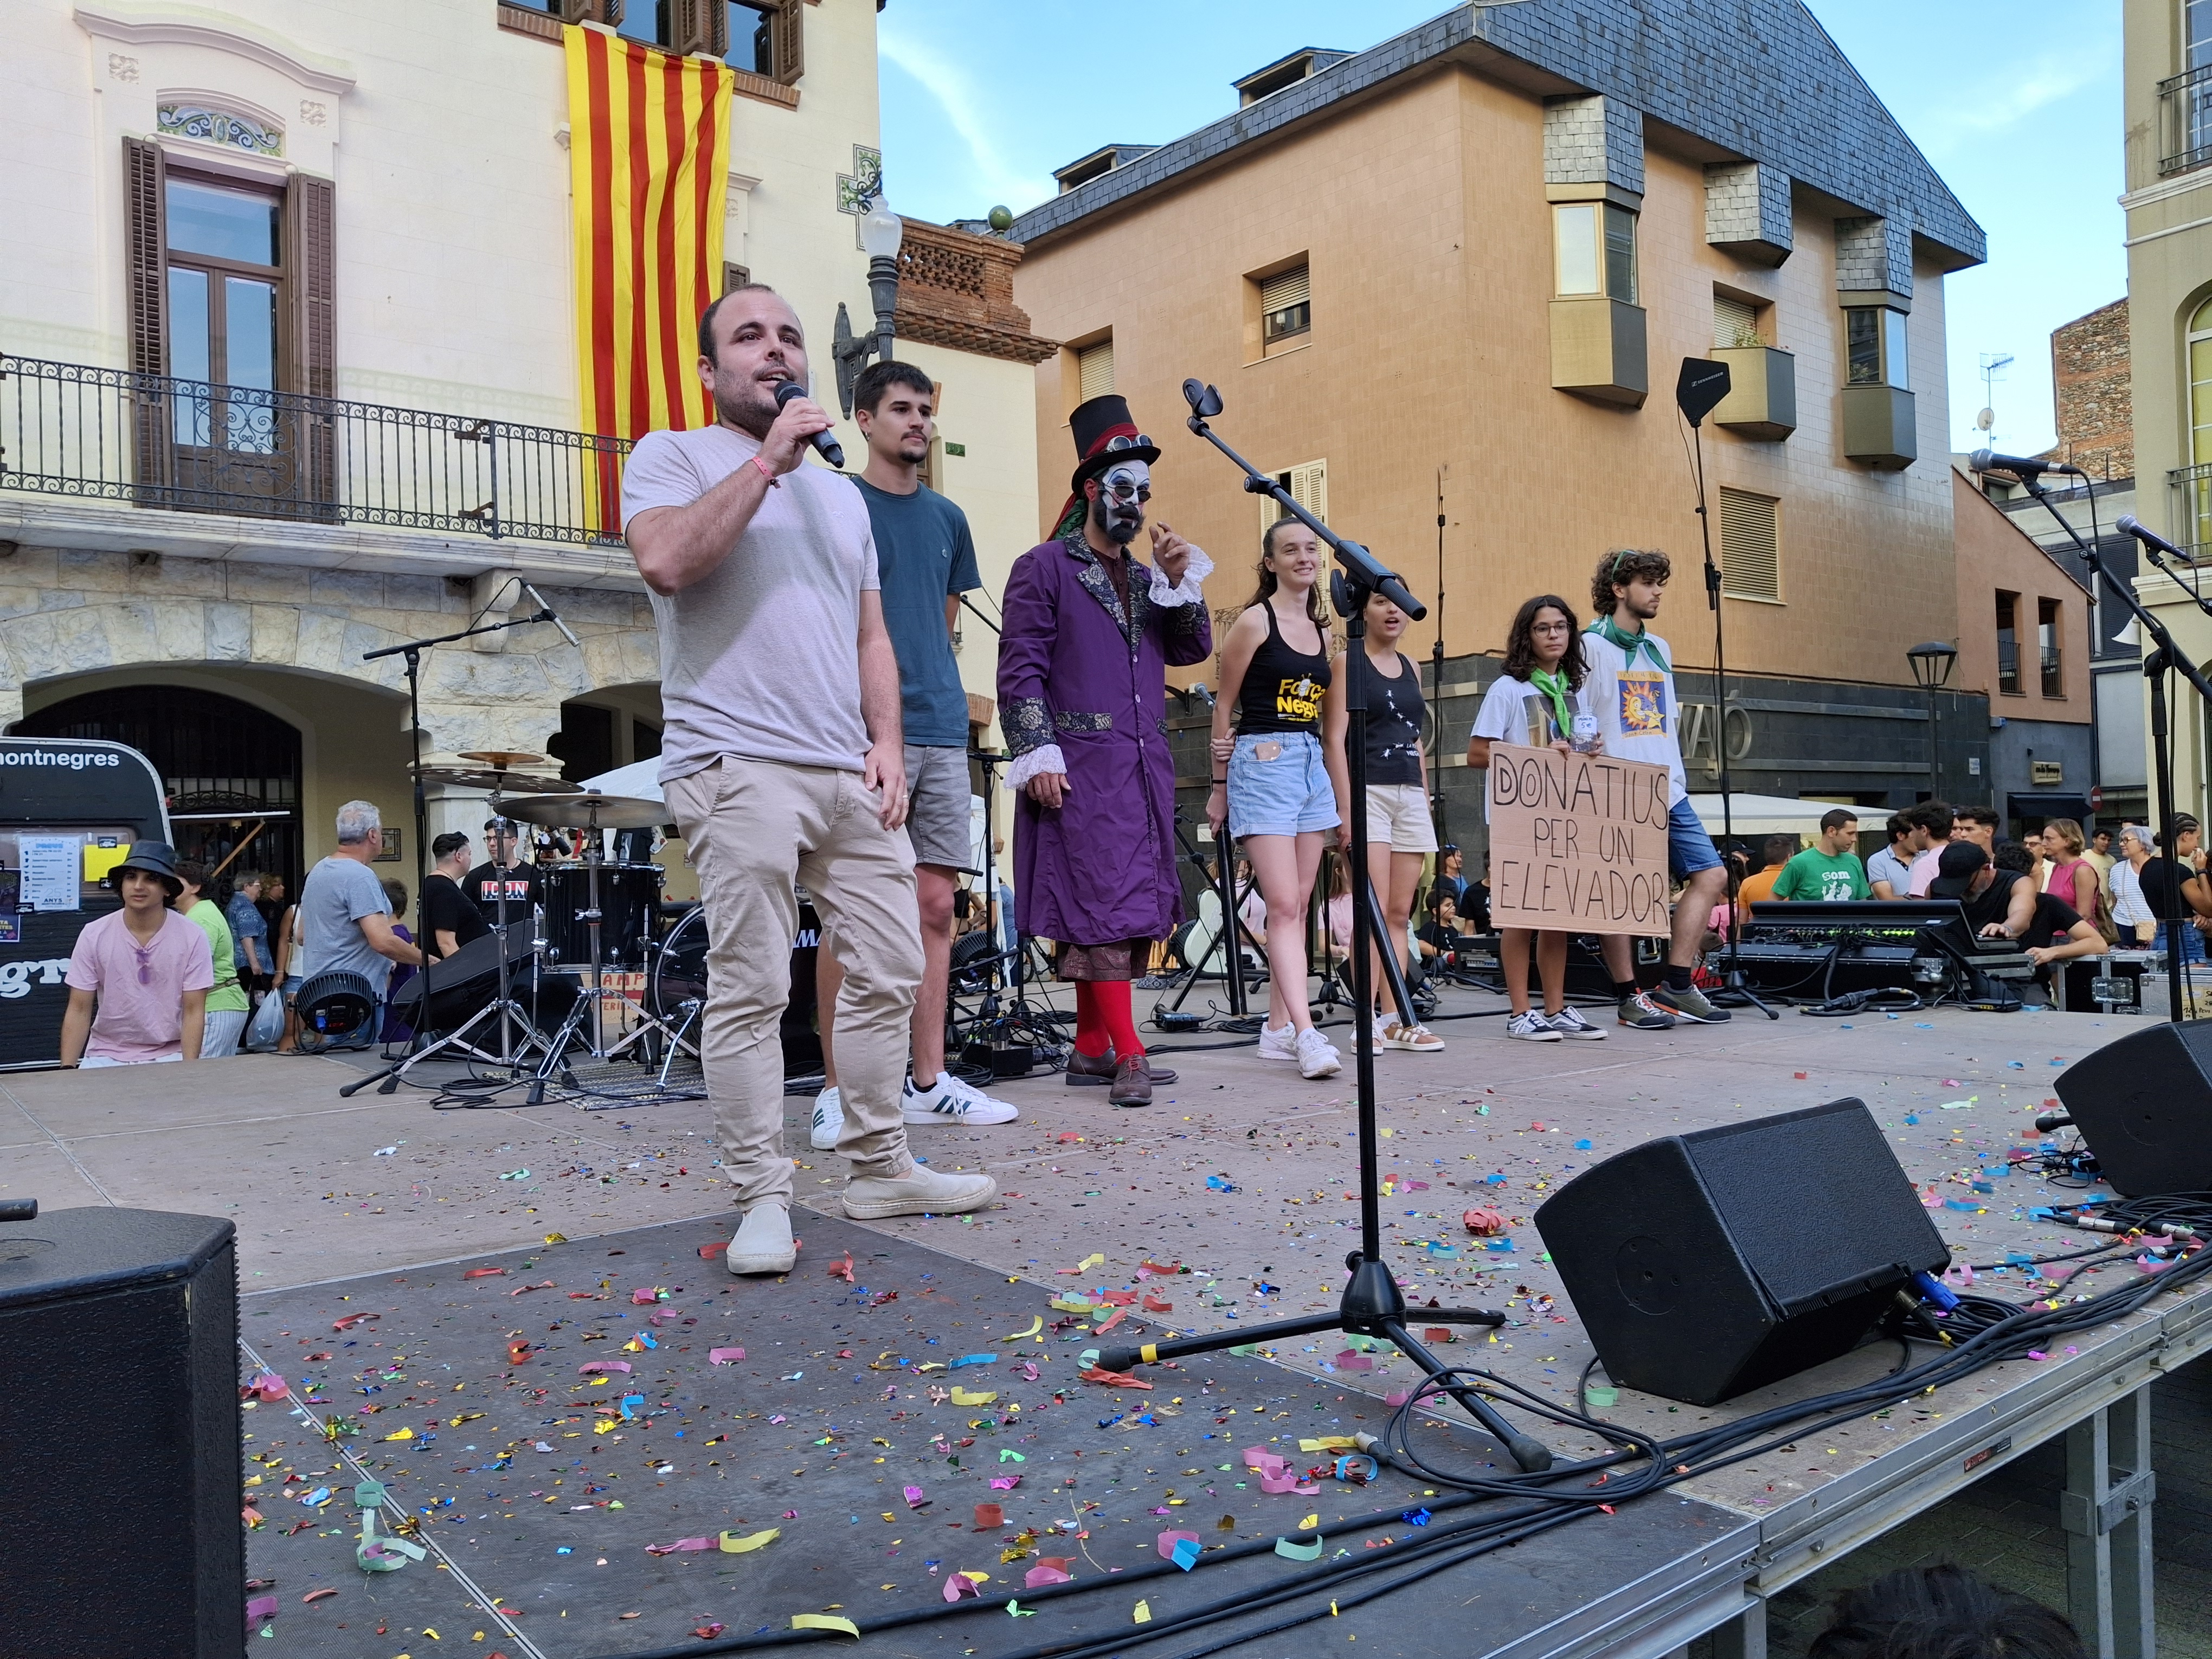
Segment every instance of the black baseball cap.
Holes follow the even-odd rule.
[[[1962,898],[1968,896],[1976,875],[1990,863],[1989,858],[1977,842],[1949,842],[1944,848],[1939,859],[1938,873],[1930,882],[1928,892],[1930,898]]]

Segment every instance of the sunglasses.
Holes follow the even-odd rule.
[[[1109,454],[1137,448],[1158,448],[1148,436],[1140,434],[1133,436],[1116,435],[1107,440],[1101,453]]]

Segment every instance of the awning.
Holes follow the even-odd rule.
[[[1818,836],[1821,817],[1836,807],[1835,802],[1802,800],[1793,798],[1735,793],[1728,798],[1733,831],[1738,836],[1797,833],[1811,837]],[[1723,797],[1718,794],[1692,794],[1686,799],[1710,834],[1717,838],[1723,833]],[[1887,817],[1882,808],[1863,809],[1863,817]]]
[[[2068,793],[2027,792],[2008,792],[2007,801],[2009,814],[2014,817],[2071,819],[2078,823],[2087,823],[2094,815],[2087,797]]]

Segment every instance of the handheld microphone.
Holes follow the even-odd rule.
[[[2191,557],[2173,544],[2148,529],[2132,514],[2119,517],[2116,526],[2121,532],[2154,550],[2179,560],[2189,562]]]
[[[1977,472],[2004,470],[2025,479],[2032,479],[2045,472],[2051,472],[2087,477],[2081,468],[2066,463],[2005,455],[1985,448],[1972,453],[1969,459],[1972,469]]]
[[[555,610],[530,583],[524,581],[520,584],[522,592],[528,595],[538,606],[541,613],[541,620],[551,621],[572,647],[580,647],[580,641]]]
[[[842,471],[844,465],[844,453],[830,430],[825,429],[812,435],[810,441],[816,452],[831,466]],[[775,401],[780,410],[794,398],[807,396],[805,388],[794,380],[779,383],[775,392]]]
[[[2047,1133],[2061,1127],[2072,1127],[2074,1121],[2068,1112],[2058,1110],[2039,1114],[2034,1120],[2034,1127],[2039,1132]]]

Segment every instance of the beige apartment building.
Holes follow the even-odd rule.
[[[628,442],[591,428],[580,405],[566,24],[724,63],[732,76],[725,171],[702,195],[722,230],[723,279],[765,281],[792,300],[807,331],[818,394],[834,404],[831,343],[841,307],[864,333],[873,315],[858,220],[880,179],[875,0],[770,0],[683,7],[643,0],[235,0],[219,9],[157,0],[22,0],[11,7],[0,86],[15,115],[0,147],[0,726],[28,734],[119,737],[153,755],[187,849],[221,852],[258,823],[250,862],[295,875],[327,850],[336,805],[364,796],[404,838],[387,871],[411,880],[415,865],[402,664],[364,653],[532,609],[511,579],[526,578],[560,610],[582,643],[535,625],[425,653],[421,690],[428,760],[489,748],[550,753],[574,777],[659,752],[658,646],[647,597],[599,490]],[[1033,342],[1011,295],[1018,247],[961,229],[913,224],[901,251],[897,330],[943,390],[944,419],[931,480],[969,511],[988,580],[1030,542],[1034,509]],[[482,823],[480,792],[437,789],[429,833]],[[987,720],[995,654],[969,633],[961,667]],[[863,447],[849,422],[839,434],[855,468]],[[689,373],[688,322],[672,349]]]
[[[1478,775],[1452,771],[1516,606],[1531,593],[1559,592],[1587,616],[1591,568],[1607,549],[1660,546],[1678,572],[1660,624],[1680,665],[1692,789],[1711,789],[1723,739],[1739,790],[1900,806],[1932,792],[1984,799],[1989,705],[1980,688],[1941,693],[1942,760],[1931,768],[1929,699],[1914,683],[1907,648],[1959,635],[1944,371],[1944,277],[1983,258],[1983,234],[1808,14],[1787,0],[1748,0],[1718,15],[1687,3],[1624,9],[1589,0],[1455,9],[1364,53],[1298,51],[1243,79],[1237,112],[1158,148],[1117,143],[1060,171],[1061,194],[1018,218],[1018,298],[1061,349],[1037,374],[1038,495],[1047,517],[1066,493],[1068,410],[1110,386],[1166,451],[1155,470],[1155,513],[1213,554],[1218,608],[1248,596],[1266,507],[1183,426],[1186,376],[1218,385],[1220,435],[1405,575],[1433,607],[1407,644],[1426,664],[1441,630],[1446,829],[1479,832]],[[1712,710],[1713,627],[1703,590],[1695,482],[1673,391],[1687,357],[1728,362],[1735,388],[1702,433],[1734,706],[1724,739]]]
[[[2131,396],[2138,517],[2200,562],[2185,573],[2192,586],[2202,584],[2202,562],[2212,550],[2212,0],[2127,0],[2124,6],[2126,219]],[[2212,806],[2212,723],[2193,692],[2176,680],[2172,721],[2177,808],[2203,817]],[[2136,589],[2198,664],[2212,662],[2212,623],[2200,611],[2193,594],[2144,564]]]

